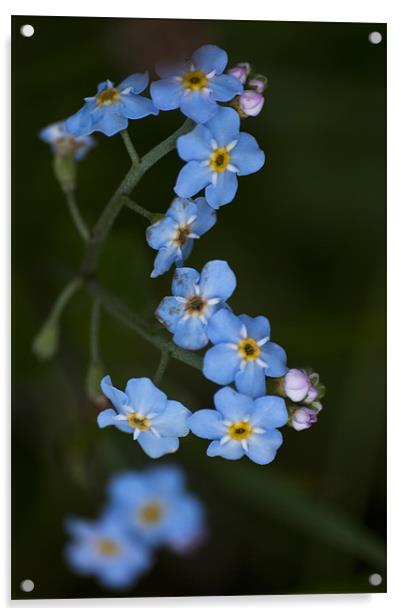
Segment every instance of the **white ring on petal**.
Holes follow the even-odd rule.
[[[135,429],[133,435],[133,440],[137,440],[138,436],[140,435],[140,431],[139,429]]]
[[[193,215],[195,216],[191,216],[187,221],[187,224],[190,225],[197,219],[197,215]]]
[[[263,338],[258,341],[256,341],[257,345],[260,347],[267,343],[269,340],[269,336]]]
[[[247,329],[244,323],[241,327],[240,332],[240,336],[243,338],[247,338],[248,334]]]
[[[241,445],[243,449],[243,450],[247,452],[248,450],[248,443],[246,439],[244,439],[240,441]]]
[[[214,68],[212,71],[204,75],[208,79],[210,79],[216,75],[216,71]]]
[[[180,303],[181,303],[185,304],[187,301],[187,299],[183,297],[179,296],[174,296],[175,300],[179,302]]]
[[[212,298],[207,301],[208,305],[215,305],[221,302],[222,300],[219,298]]]
[[[263,368],[268,368],[268,364],[263,360],[259,358],[258,358],[255,360],[258,365]]]
[[[214,150],[218,149],[218,145],[215,139],[212,138],[210,142],[212,149]]]
[[[229,153],[237,144],[239,140],[234,140],[227,144],[226,148]]]
[[[149,429],[150,431],[155,437],[160,438],[161,434],[160,436],[160,433],[152,426],[151,425]]]
[[[227,171],[234,173],[238,173],[239,169],[234,165],[230,163],[229,163],[226,168]]]
[[[220,445],[224,445],[225,444],[231,440],[231,437],[228,435],[224,435],[220,440]],[[230,423],[229,424],[230,426]]]
[[[218,173],[215,172],[213,173],[212,174],[211,182],[213,186],[216,186],[218,178]]]

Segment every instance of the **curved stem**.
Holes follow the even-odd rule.
[[[155,374],[153,380],[156,385],[158,385],[163,377],[170,359],[170,353],[167,351],[162,351],[160,361]]]
[[[62,291],[57,298],[49,315],[47,321],[57,321],[60,317],[64,309],[68,302],[81,286],[83,281],[80,277],[76,277],[66,285]]]
[[[125,195],[122,196],[122,201],[125,206],[134,211],[140,215],[144,217],[150,221],[155,217],[155,213],[151,212],[148,210],[144,208],[134,201]]]
[[[133,164],[138,164],[139,162],[139,157],[133,143],[127,130],[126,129],[122,131],[121,130],[121,135],[127,150],[130,158]]]
[[[71,216],[76,227],[80,235],[86,243],[89,239],[89,232],[87,226],[82,217],[77,203],[75,198],[74,189],[65,189],[64,192],[66,200]]]

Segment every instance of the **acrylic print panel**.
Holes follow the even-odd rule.
[[[17,598],[385,592],[385,126],[386,26],[381,24],[253,22],[31,17],[13,17],[13,251],[14,329],[12,597]]]

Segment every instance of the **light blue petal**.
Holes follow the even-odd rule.
[[[120,101],[121,113],[126,117],[130,119],[138,119],[143,118],[149,115],[158,115],[158,110],[150,99],[146,97],[133,94],[122,94]]]
[[[288,414],[285,401],[284,399],[278,396],[265,396],[254,400],[254,412],[252,416],[252,421],[254,425],[267,429],[267,430],[283,426],[288,422]]]
[[[167,215],[165,217],[148,227],[146,231],[146,237],[148,245],[154,249],[159,250],[163,246],[171,242],[172,238],[174,237],[177,226],[176,221],[171,216]]]
[[[183,225],[187,224],[190,218],[196,216],[198,213],[198,208],[195,202],[190,199],[175,198],[166,213],[166,217],[167,216],[171,217],[178,225]]]
[[[197,218],[192,224],[192,228],[193,232],[200,236],[202,235],[212,228],[216,222],[217,216],[215,210],[209,206],[204,197],[200,197],[195,200],[195,204],[197,208]]]
[[[94,571],[96,560],[94,556],[94,551],[90,549],[86,543],[73,543],[66,546],[64,553],[66,560],[70,567],[77,573],[81,575],[88,575]]]
[[[52,144],[56,142],[60,139],[66,137],[67,133],[66,134],[65,126],[64,122],[56,122],[46,127],[39,131],[38,136],[41,140],[47,143]]]
[[[248,447],[247,456],[256,463],[262,465],[269,464],[275,458],[277,450],[282,445],[282,434],[277,430],[273,430],[266,434],[253,434],[248,440]]]
[[[244,369],[236,374],[235,381],[237,388],[240,392],[253,398],[264,396],[266,392],[265,375],[265,370],[254,361],[249,361],[246,365]]]
[[[198,123],[204,123],[211,119],[217,113],[217,103],[214,101],[210,92],[197,91],[191,92],[186,91],[180,98],[180,109],[182,113],[193,120]]]
[[[189,62],[182,61],[174,63],[159,62],[155,67],[155,71],[159,77],[163,78],[167,78],[176,76],[179,77],[189,70]]]
[[[102,91],[109,88],[114,87],[114,83],[108,79],[104,81],[99,83],[97,87],[97,94],[98,94]]]
[[[100,386],[102,391],[106,397],[110,400],[117,411],[122,414],[124,413],[123,407],[128,403],[128,399],[126,394],[122,391],[112,385],[111,377],[108,375],[101,380]]]
[[[239,343],[241,336],[242,323],[239,318],[227,309],[222,309],[213,315],[208,324],[207,329],[207,333],[211,342],[214,344],[225,342],[229,342],[237,344]]]
[[[187,435],[189,431],[187,420],[190,415],[190,412],[184,405],[177,401],[169,400],[163,413],[162,413],[157,417],[152,420],[152,426],[156,428],[156,429],[162,437],[182,437]]]
[[[250,417],[254,410],[254,403],[251,398],[236,391],[230,387],[226,387],[217,391],[214,397],[215,405],[225,419],[234,422],[239,421],[246,417]]]
[[[198,543],[198,540],[202,535],[204,531],[204,510],[199,500],[195,497],[187,495],[177,500],[175,508],[176,514],[170,522],[170,527],[167,534],[167,540],[171,549],[180,554],[186,554],[189,549],[192,549],[194,542]]]
[[[128,402],[132,409],[142,414],[146,414],[152,411],[159,413],[163,412],[167,402],[167,398],[166,394],[156,387],[154,384],[149,378],[144,377],[142,378],[133,378],[128,381],[125,391],[128,397]]]
[[[217,112],[213,118],[207,123],[207,128],[209,129],[218,145],[219,146],[226,146],[230,143],[239,138],[240,118],[238,114],[235,110],[228,107],[219,107]]]
[[[272,342],[269,342],[261,347],[261,355],[263,360],[268,364],[268,368],[266,370],[266,375],[272,377],[280,377],[284,375],[287,371],[286,363],[287,359],[286,354],[283,348],[277,344]]]
[[[91,106],[84,105],[80,110],[73,115],[68,118],[65,123],[66,130],[73,135],[77,137],[88,135],[92,130],[92,125]]]
[[[239,135],[238,142],[231,154],[231,163],[235,165],[238,170],[237,175],[242,176],[256,172],[264,166],[265,158],[265,154],[259,147],[254,137],[247,133],[241,132]]]
[[[97,419],[97,423],[100,429],[104,428],[108,426],[114,425],[115,421],[114,421],[117,415],[115,411],[112,409],[106,409],[98,414]]]
[[[216,184],[209,184],[206,188],[205,194],[207,201],[211,207],[217,209],[231,202],[234,198],[236,194],[238,186],[238,182],[236,174],[232,172],[227,171],[218,174]]]
[[[226,52],[222,49],[215,45],[208,44],[201,47],[193,53],[191,60],[195,67],[203,72],[208,73],[214,69],[218,75],[223,72],[228,62],[228,57]]]
[[[128,87],[132,88],[134,94],[138,94],[144,90],[147,86],[149,78],[149,74],[147,70],[146,72],[142,73],[136,73],[129,76],[123,81],[119,84],[118,88],[121,92]]]
[[[127,128],[128,124],[128,119],[123,114],[119,103],[108,105],[96,110],[92,113],[92,127],[91,132],[98,131],[102,132],[107,136],[111,136]]]
[[[184,489],[185,479],[184,473],[181,468],[169,463],[165,463],[163,466],[151,467],[143,473],[144,480],[148,486],[152,487],[157,494],[161,493],[172,497],[178,494]]]
[[[202,296],[209,298],[219,298],[225,301],[232,295],[237,285],[237,281],[234,273],[226,261],[220,260],[214,260],[207,263],[201,272],[200,280],[199,284]]]
[[[167,111],[175,109],[179,107],[180,99],[183,89],[181,83],[171,78],[167,78],[151,83],[150,92],[152,99],[156,107],[164,111]]]
[[[188,425],[192,432],[194,434],[199,437],[213,440],[216,439],[221,439],[226,433],[227,429],[223,422],[221,414],[215,411],[204,409],[206,410],[201,410],[194,413],[188,418]]]
[[[258,341],[262,339],[270,336],[270,327],[269,320],[263,316],[259,316],[254,318],[244,314],[239,315],[240,320],[246,325],[248,336],[253,338]]]
[[[153,270],[150,277],[155,278],[163,274],[170,269],[170,268],[174,263],[178,263],[180,260],[178,252],[175,246],[163,246],[159,251],[154,261]]]
[[[234,379],[240,365],[240,357],[237,351],[230,349],[227,343],[222,343],[214,346],[207,351],[204,357],[203,364],[203,373],[206,378],[221,385],[225,385],[231,383]]]
[[[139,497],[141,499],[147,490],[146,482],[140,473],[133,471],[124,471],[114,475],[107,488],[108,494],[113,503],[118,503],[127,504],[129,499],[131,503],[136,501]]]
[[[187,240],[181,249],[182,254],[182,258],[180,259],[179,257],[176,261],[176,264],[181,267],[184,265],[184,261],[187,259],[191,252],[193,247],[194,241],[192,238],[191,240]]]
[[[243,86],[239,80],[234,77],[230,75],[218,75],[213,77],[209,81],[209,87],[212,91],[213,97],[216,101],[222,102],[226,102],[232,100],[235,96],[243,91]]]
[[[184,305],[176,300],[175,297],[167,296],[162,300],[157,309],[155,314],[158,320],[172,333],[174,332],[179,320],[184,316]]]
[[[207,450],[207,455],[210,457],[214,457],[219,456],[229,460],[237,460],[243,457],[244,451],[239,441],[231,440],[222,445],[221,446],[220,441],[215,441],[211,442]]]
[[[179,197],[191,197],[207,186],[207,185],[211,180],[212,173],[209,167],[201,165],[199,162],[191,161],[182,168],[177,178],[177,181],[174,190]]]
[[[188,133],[179,137],[176,144],[178,153],[181,158],[186,161],[193,161],[191,160],[202,161],[209,160],[212,153],[212,149],[211,142],[212,136],[209,130],[204,125],[198,125],[197,127]]]
[[[183,348],[190,350],[197,350],[202,348],[208,344],[209,340],[207,335],[205,326],[198,317],[191,317],[184,321],[179,321],[176,327],[173,339],[174,343]]]
[[[198,284],[200,276],[198,272],[194,268],[184,267],[182,268],[177,268],[174,275],[172,285],[172,292],[174,296],[184,297],[185,298],[195,293],[195,285]]]
[[[151,458],[155,459],[169,453],[173,453],[179,449],[179,439],[175,437],[157,437],[148,431],[144,431],[139,435],[138,440],[139,443],[144,452]]]

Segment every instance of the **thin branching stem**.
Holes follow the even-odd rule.
[[[155,373],[153,380],[156,385],[159,385],[164,375],[168,365],[170,358],[170,353],[167,351],[161,351],[161,355],[159,364]]]
[[[156,214],[144,208],[132,199],[125,195],[122,196],[122,201],[124,205],[133,211],[142,216],[150,221],[152,221]]]
[[[133,143],[127,130],[126,129],[120,132],[124,143],[128,152],[130,158],[132,162],[132,164],[137,165],[139,162],[139,157]]]
[[[64,192],[69,211],[77,230],[84,242],[88,241],[90,236],[88,228],[81,215],[75,196],[74,189],[65,189]]]

